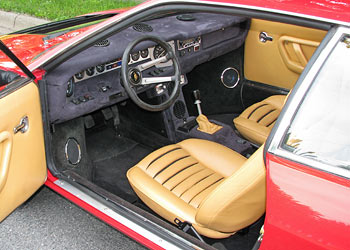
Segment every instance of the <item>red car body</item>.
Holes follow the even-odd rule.
[[[350,233],[350,181],[345,178],[301,164],[278,155],[275,151],[267,148],[265,154],[265,160],[267,172],[267,177],[266,181],[267,189],[266,214],[263,240],[260,249],[350,249],[350,243],[348,237]],[[62,36],[51,40],[45,45],[42,41],[42,35],[12,35],[0,37],[1,39],[28,68],[40,79],[45,72],[39,69],[42,64],[53,58],[63,50],[74,45],[103,27],[127,17],[131,14],[159,4],[167,4],[166,1],[154,1],[146,2],[93,26],[70,32]],[[350,26],[350,3],[346,0],[332,1],[328,0],[222,0],[207,0],[208,4],[230,5],[238,8],[259,10],[276,14],[295,16],[313,20],[327,20],[332,23],[346,26]],[[160,245],[152,239],[146,237],[133,228],[115,219],[73,194],[68,192],[57,184],[58,179],[49,172],[46,185],[94,215],[147,247],[154,249],[163,249]],[[10,61],[4,54],[0,54],[0,69],[9,69],[22,74],[21,70]]]

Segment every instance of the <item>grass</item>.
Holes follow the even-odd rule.
[[[94,12],[112,9],[123,8],[134,6],[141,2],[140,0],[0,0],[0,9],[13,12],[22,13],[34,16],[51,20],[61,20],[84,14]]]

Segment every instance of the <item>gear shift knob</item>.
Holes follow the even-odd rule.
[[[195,101],[199,100],[200,102],[200,92],[197,88],[197,90],[195,90],[194,89],[193,94]]]
[[[201,102],[200,97],[200,92],[197,88],[197,90],[194,90],[193,93],[195,101],[194,104],[197,105],[198,113],[200,115],[202,114],[201,105],[200,107]]]

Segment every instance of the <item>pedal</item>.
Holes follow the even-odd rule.
[[[120,118],[119,111],[117,105],[115,105],[111,107],[111,111],[113,115],[113,119],[114,127],[117,127],[120,123]]]
[[[106,108],[101,110],[105,120],[107,121],[111,119],[112,117],[113,119],[113,113],[111,109],[112,108]]]
[[[84,122],[85,128],[89,129],[95,126],[95,122],[92,116],[93,115],[88,115],[84,117]]]

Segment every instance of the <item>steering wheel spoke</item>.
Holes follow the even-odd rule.
[[[163,57],[158,58],[148,62],[146,62],[137,66],[136,68],[140,71],[142,71],[148,69],[161,63],[164,63],[168,61],[169,59],[168,60],[167,56],[163,56]]]
[[[148,85],[158,83],[163,83],[168,82],[175,81],[175,76],[167,76],[165,77],[156,77],[142,78],[141,83],[141,85]]]

